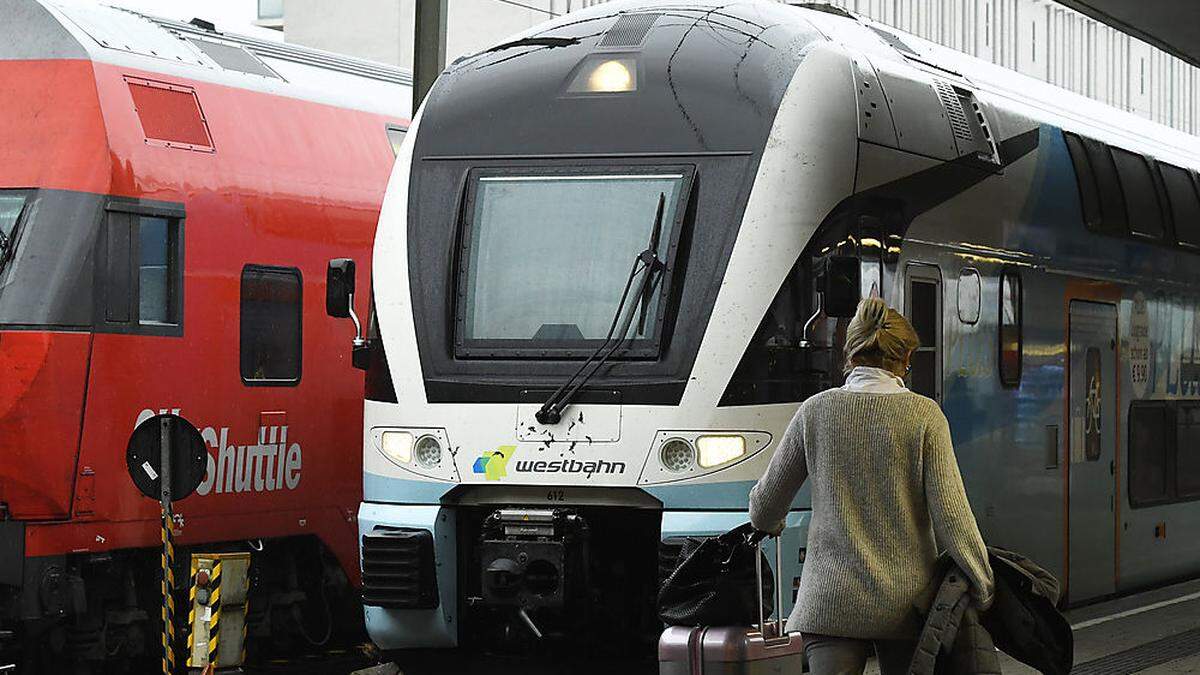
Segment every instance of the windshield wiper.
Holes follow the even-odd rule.
[[[635,257],[605,340],[585,361],[578,370],[551,395],[535,414],[535,418],[540,424],[551,425],[560,423],[563,412],[578,392],[616,352],[622,346],[640,304],[641,308],[637,334],[643,333],[647,309],[657,282],[666,265],[656,254],[661,236],[665,206],[665,193],[660,193],[655,218],[647,248]],[[626,313],[625,308],[633,282],[640,274],[644,275],[635,296],[639,301]],[[616,327],[621,323],[619,333]],[[584,374],[590,366],[591,370]]]

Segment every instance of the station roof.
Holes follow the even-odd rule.
[[[1200,67],[1200,2],[1192,0],[1057,0],[1063,4]]]

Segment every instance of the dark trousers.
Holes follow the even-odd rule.
[[[881,675],[904,675],[908,672],[917,643],[909,640],[868,640],[812,634],[804,634],[804,648],[811,675],[861,675],[872,652],[877,654]]]

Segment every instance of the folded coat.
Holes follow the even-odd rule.
[[[1068,675],[1073,661],[1073,638],[1070,625],[1056,607],[1060,592],[1059,583],[1050,573],[1020,554],[990,546],[988,552],[995,579],[994,601],[988,610],[980,614],[971,604],[968,578],[948,556],[942,555],[934,584],[922,595],[919,609],[926,618],[910,670],[915,675],[934,675],[940,673],[993,675],[1001,672],[996,647],[1019,661],[1049,675]]]

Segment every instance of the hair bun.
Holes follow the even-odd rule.
[[[858,316],[857,319],[861,322],[863,326],[873,331],[883,328],[887,320],[889,307],[881,298],[875,297],[869,297],[860,301],[857,312]]]

